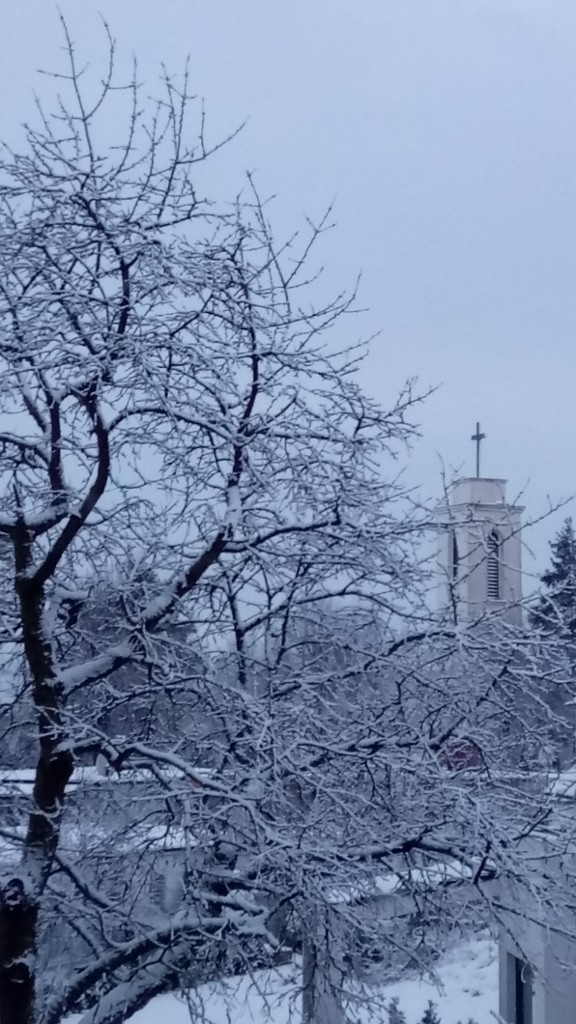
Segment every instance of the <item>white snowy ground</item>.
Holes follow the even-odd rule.
[[[386,1003],[397,995],[408,1024],[418,1024],[430,999],[437,1005],[442,1024],[467,1024],[470,1017],[478,1024],[494,1024],[498,1001],[497,984],[497,951],[495,945],[486,940],[458,946],[446,960],[438,965],[437,972],[442,986],[440,992],[433,984],[413,979],[408,979],[386,987],[381,993]],[[293,995],[292,969],[288,967],[273,973],[263,972],[253,982],[244,978],[229,985],[226,995],[207,986],[201,991],[206,1024],[300,1024],[300,1012]],[[131,1024],[191,1024],[187,1003],[177,996],[160,996],[130,1019]],[[355,1016],[359,1024],[377,1024],[386,1019],[386,1014],[376,1013],[371,1018],[366,1009],[359,1007]]]

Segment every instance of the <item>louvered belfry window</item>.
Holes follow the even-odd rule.
[[[496,600],[500,600],[500,539],[497,531],[492,531],[489,535],[487,541],[487,593],[489,599]]]
[[[451,571],[452,579],[454,582],[458,580],[459,566],[459,553],[456,535],[454,530],[451,535]]]

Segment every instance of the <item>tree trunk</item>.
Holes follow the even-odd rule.
[[[309,938],[304,938],[302,956],[303,981],[302,1002],[302,1024],[344,1024],[345,1016],[341,999],[343,978],[342,973],[330,958],[329,950],[321,948],[319,943]]]
[[[39,902],[50,873],[58,844],[60,825],[66,787],[73,770],[73,755],[64,742],[67,738],[63,725],[63,695],[55,680],[50,641],[44,637],[42,622],[44,603],[44,588],[29,573],[32,562],[30,532],[21,524],[15,543],[16,590],[19,598],[24,648],[33,684],[32,693],[37,716],[39,751],[33,791],[33,806],[29,813],[19,872],[17,867],[11,878],[9,868],[0,884],[0,1024],[35,1024],[35,1000],[36,980],[35,967]]]
[[[22,880],[16,877],[5,883],[0,892],[0,1024],[35,1024],[35,984],[33,967],[38,909],[36,901],[29,898]]]

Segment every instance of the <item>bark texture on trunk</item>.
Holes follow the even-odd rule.
[[[307,937],[303,942],[302,1015],[302,1024],[344,1024],[345,1016],[342,1001],[342,974],[331,960],[328,949],[322,947],[320,942]]]
[[[52,869],[59,838],[66,788],[73,770],[73,762],[63,722],[66,698],[56,680],[50,642],[44,635],[42,626],[45,595],[43,585],[30,575],[32,539],[30,532],[23,525],[15,540],[16,593],[19,601],[24,651],[32,684],[32,694],[36,715],[39,752],[36,768],[31,811],[22,825],[25,835],[20,864],[14,868],[6,866],[0,876],[0,1024],[36,1024],[35,992],[36,988],[35,964],[40,901]]]
[[[0,1024],[35,1024],[35,994],[34,959],[38,909],[36,901],[31,899],[21,879],[17,877],[7,880],[0,891]]]

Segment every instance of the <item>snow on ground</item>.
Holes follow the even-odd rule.
[[[459,946],[452,953],[451,958],[437,967],[442,989],[439,994],[432,984],[416,980],[406,980],[387,987],[386,993],[391,997],[398,996],[401,1008],[405,1011],[408,1024],[417,1024],[430,999],[436,1003],[443,1024],[454,1024],[458,1021],[467,1024],[469,1018],[473,1018],[476,1024],[494,1024],[494,1015],[498,1010],[498,973],[497,946],[491,942],[483,941]]]
[[[414,979],[407,979],[388,986],[379,993],[385,1003],[397,995],[408,1024],[418,1024],[430,999],[436,1004],[443,1024],[467,1024],[470,1017],[478,1024],[493,1024],[498,1007],[497,952],[494,944],[485,940],[463,944],[452,951],[450,957],[438,965],[437,971],[441,986],[440,991],[431,983]],[[228,983],[225,989],[205,986],[201,992],[206,1024],[300,1024],[299,1006],[294,994],[294,968],[286,967],[274,972],[262,972],[252,981],[244,978]],[[130,1019],[131,1024],[191,1024],[187,1002],[174,994],[157,998]],[[365,1008],[359,1007],[356,1016],[357,1024],[378,1024],[386,1019],[386,1015],[379,1012],[371,1016]]]

